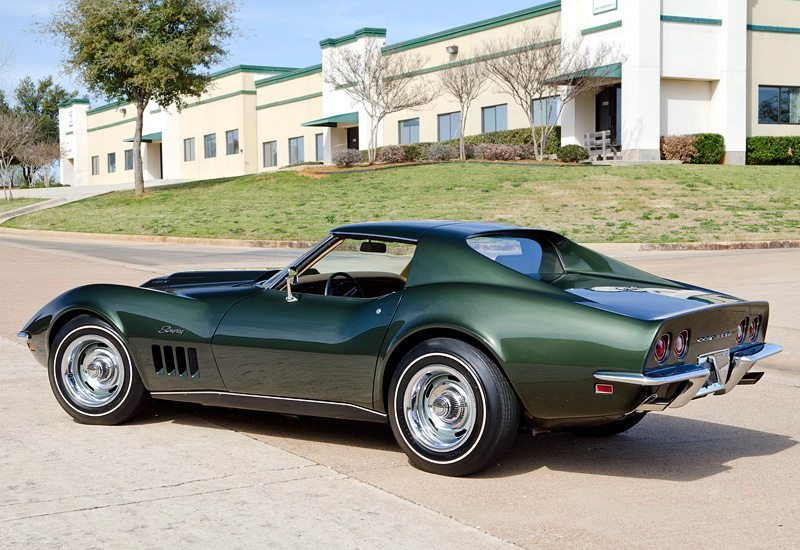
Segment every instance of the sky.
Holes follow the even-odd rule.
[[[237,18],[239,34],[228,43],[229,57],[215,69],[242,64],[302,67],[321,63],[319,41],[324,38],[341,36],[363,27],[381,27],[387,29],[387,44],[393,43],[533,6],[544,0],[505,0],[494,2],[482,0],[453,0],[445,2],[425,0],[379,1],[342,0],[280,1],[239,0]],[[22,77],[29,75],[36,79],[50,74],[68,89],[78,91],[80,96],[87,94],[76,78],[63,74],[61,62],[63,55],[59,46],[40,30],[60,2],[56,0],[0,0],[0,19],[5,30],[0,37],[0,55],[8,61],[0,74],[0,88],[10,94]]]

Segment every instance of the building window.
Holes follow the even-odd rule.
[[[324,146],[323,135],[324,134],[320,133],[315,135],[315,141],[316,161],[321,162],[324,160]]]
[[[188,138],[184,140],[184,162],[189,162],[195,160],[195,138]]]
[[[204,136],[204,157],[208,159],[216,157],[216,134],[209,134]]]
[[[298,164],[304,162],[304,137],[289,138],[289,164]]]
[[[234,130],[226,131],[226,154],[230,155],[239,154],[239,133],[238,128]]]
[[[763,86],[759,86],[758,120],[760,124],[800,124],[800,87]]]
[[[133,170],[133,149],[129,149],[124,151],[124,165],[126,171]]]
[[[419,118],[412,119],[404,120],[399,121],[399,144],[410,144],[419,143]]]
[[[116,154],[114,153],[109,153],[107,156],[107,169],[108,173],[114,173],[116,170]]]
[[[277,166],[277,141],[271,141],[269,142],[264,142],[262,146],[263,150],[263,167],[273,167]]]
[[[552,126],[557,123],[560,100],[559,96],[553,96],[534,100],[533,99],[531,108],[533,114],[534,126],[544,126],[542,125]]]
[[[507,107],[506,103],[501,105],[492,106],[482,108],[482,133],[507,130]]]
[[[438,115],[438,141],[444,141],[460,138],[461,112],[454,112],[452,113],[442,114]]]
[[[92,156],[91,159],[91,174],[94,175],[99,175],[99,156]]]

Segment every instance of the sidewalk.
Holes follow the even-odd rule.
[[[18,198],[39,198],[50,199],[36,204],[1,213],[0,218],[0,224],[15,217],[32,212],[54,207],[99,195],[117,191],[132,190],[135,185],[131,182],[122,184],[81,186],[74,186],[22,189],[13,189],[13,197]],[[158,180],[145,182],[145,188],[160,187],[185,183],[190,180]]]

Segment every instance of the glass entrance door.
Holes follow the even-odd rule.
[[[596,121],[595,126],[597,131],[610,131],[613,146],[621,146],[621,140],[620,124],[621,116],[621,85],[603,88],[596,96],[596,104],[595,109]]]
[[[351,127],[347,129],[347,148],[352,149],[359,150],[359,127]]]

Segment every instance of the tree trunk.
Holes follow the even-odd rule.
[[[45,165],[44,178],[44,184],[46,188],[49,188],[50,170],[52,165],[47,165],[46,167]]]
[[[368,155],[368,164],[374,164],[376,160],[377,154],[377,138],[379,123],[379,121],[375,121],[373,117],[372,124],[370,130],[370,137]]]
[[[135,194],[136,198],[141,198],[144,194],[145,190],[144,185],[143,168],[143,164],[141,148],[141,142],[143,127],[143,119],[144,111],[148,101],[139,98],[136,102],[136,114],[135,131],[133,141],[134,186]]]
[[[459,148],[459,152],[461,161],[465,161],[466,159],[464,138],[466,117],[467,113],[467,109],[462,105],[461,111],[460,122]]]

